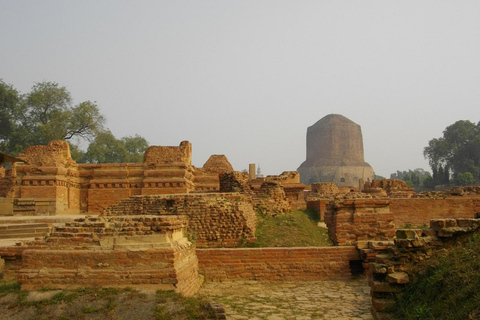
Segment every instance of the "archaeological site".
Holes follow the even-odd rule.
[[[212,155],[202,168],[192,166],[192,145],[186,140],[175,146],[150,146],[145,153],[143,163],[101,164],[80,164],[71,159],[69,145],[63,141],[53,141],[46,145],[29,147],[16,158],[0,152],[0,267],[2,275],[16,277],[23,290],[35,290],[43,288],[120,287],[149,287],[162,290],[174,290],[186,296],[193,296],[205,282],[256,280],[261,281],[304,281],[350,279],[353,274],[365,274],[371,289],[371,311],[373,319],[387,319],[396,294],[408,283],[437,250],[448,250],[451,243],[480,232],[480,187],[455,188],[447,191],[417,193],[402,180],[374,180],[372,167],[364,160],[361,126],[340,115],[331,114],[321,119],[307,130],[307,158],[297,171],[287,171],[276,176],[256,177],[254,164],[248,172],[235,171],[225,155]],[[290,210],[311,210],[326,224],[333,246],[287,248],[283,247],[249,248],[245,243],[255,243],[258,215],[273,217],[290,214]]]

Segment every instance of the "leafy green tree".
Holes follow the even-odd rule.
[[[126,162],[127,155],[128,153],[126,149],[121,140],[116,139],[113,134],[109,131],[103,131],[105,132],[98,133],[94,141],[91,142],[81,162],[92,163],[121,163]]]
[[[139,163],[143,161],[144,154],[149,145],[146,139],[136,134],[135,136],[131,136],[123,137],[121,140],[128,153],[127,154],[126,162],[133,163]]]
[[[456,178],[456,180],[455,182],[459,185],[463,186],[467,186],[473,184],[475,181],[475,179],[472,173],[468,172],[463,172],[465,173],[459,173]]]
[[[476,182],[480,182],[480,122],[477,124],[467,120],[460,120],[449,126],[443,131],[443,137],[432,139],[424,150],[424,155],[428,160],[433,172],[433,179],[436,184],[449,184],[451,175],[456,182],[459,174],[468,172],[471,173]]]
[[[0,78],[0,150],[5,152],[12,149],[13,147],[10,140],[15,134],[15,128],[16,108],[21,98],[20,94],[11,85],[7,84],[2,80]]]
[[[93,142],[88,147],[87,151],[79,162],[92,163],[136,163],[143,162],[143,156],[145,151],[149,145],[145,138],[138,135],[125,137],[117,140],[110,131],[105,131],[98,134]]]
[[[82,102],[76,106],[72,105],[72,98],[67,89],[53,82],[46,82],[36,83],[32,88],[31,92],[25,95],[20,95],[13,88],[2,81],[0,85],[0,94],[3,102],[1,108],[2,121],[6,123],[2,130],[0,139],[2,150],[15,155],[21,152],[27,147],[33,145],[44,145],[53,140],[70,140],[74,138],[80,138],[89,141],[93,139],[97,133],[103,130],[105,119],[101,114],[96,104],[89,101]]]

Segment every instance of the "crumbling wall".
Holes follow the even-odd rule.
[[[256,215],[251,204],[244,195],[236,193],[196,194],[179,195],[135,196],[124,200],[104,210],[103,216],[130,215],[158,215],[171,214],[188,217],[187,232],[196,243],[197,247],[233,247],[237,246],[245,241],[250,242],[255,241]]]
[[[289,204],[291,209],[296,210],[306,210],[306,205],[304,193],[305,185],[300,182],[300,175],[298,171],[284,171],[281,175],[277,176],[267,176],[264,182],[274,182],[279,184],[283,189],[287,200]]]
[[[365,182],[362,192],[381,195],[385,195],[381,191],[383,190],[388,197],[393,198],[409,198],[415,193],[413,188],[409,186],[406,182],[398,179],[379,179],[369,182]]]
[[[430,258],[437,252],[441,250],[447,253],[452,244],[460,243],[473,234],[480,234],[480,219],[445,219],[431,220],[429,229],[397,229],[395,243],[370,252],[370,257],[374,256],[369,266],[369,283],[371,288],[372,302],[372,314],[375,319],[390,319],[389,313],[395,302],[396,295],[401,293],[403,287],[409,283],[420,272],[428,267]]]
[[[174,290],[185,295],[193,295],[199,288],[203,279],[198,273],[198,263],[194,245],[185,238],[182,232],[185,217],[169,215],[155,216],[133,216],[89,217],[68,224],[64,227],[57,227],[44,242],[44,248],[34,247],[23,251],[21,268],[17,273],[18,282],[27,290],[45,288],[71,288],[99,286],[118,287],[139,286],[165,290]]]

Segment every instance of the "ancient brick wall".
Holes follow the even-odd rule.
[[[347,279],[351,276],[349,261],[359,260],[358,252],[355,247],[345,246],[342,247],[283,248],[262,248],[240,249],[197,249],[200,273],[204,275],[206,281],[254,280],[277,280],[281,281],[292,280],[324,280]]]
[[[429,266],[429,260],[436,252],[441,251],[445,254],[453,244],[465,241],[473,235],[480,233],[480,219],[470,219],[459,218],[455,219],[445,219],[431,220],[430,228],[420,229],[403,229],[397,230],[394,244],[383,246],[369,253],[370,259],[368,275],[372,298],[372,314],[375,319],[390,319],[389,313],[395,302],[396,295],[401,293],[403,287]],[[364,259],[369,257],[361,253]]]
[[[47,212],[51,214],[77,214],[83,212],[99,212],[104,208],[130,196],[144,194],[158,194],[187,193],[195,189],[194,182],[194,172],[191,163],[191,144],[185,140],[177,147],[168,147],[152,146],[145,152],[144,163],[134,164],[78,164],[71,158],[68,144],[63,141],[53,141],[45,146],[35,146],[27,148],[23,154],[19,156],[25,163],[16,163],[11,174],[2,178],[0,182],[2,194],[7,194],[10,198],[27,199],[35,202],[32,210],[29,214],[41,215]],[[46,210],[40,202],[45,203],[45,199],[54,199],[50,209]],[[21,214],[22,209],[17,212]]]
[[[187,229],[186,231],[195,242],[198,247],[234,247],[246,241],[248,242],[255,241],[256,215],[251,204],[244,195],[237,193],[196,194],[179,195],[135,196],[124,200],[106,209],[103,214],[107,216],[126,215],[161,215],[168,214],[183,215],[188,217]]]
[[[306,202],[306,208],[315,212],[316,212],[320,220],[323,221],[325,220],[325,214],[327,210],[327,206],[330,202],[332,200],[328,199],[320,199],[318,200],[310,200]]]
[[[291,209],[296,210],[306,210],[306,205],[304,193],[305,185],[300,182],[300,175],[298,171],[286,171],[278,176],[267,176],[264,182],[275,182],[279,184],[283,189],[287,200]]]
[[[389,201],[381,199],[349,199],[347,198],[329,202],[325,217],[325,222],[328,226],[330,239],[337,245],[357,245],[357,242],[371,240],[388,240],[393,239],[395,233],[393,221],[394,217],[393,213],[389,210]]]
[[[182,232],[185,217],[172,215],[152,216],[131,216],[91,217],[77,220],[73,223],[67,223],[65,227],[57,227],[41,245],[35,243],[29,248],[23,251],[21,266],[17,273],[17,278],[23,289],[56,288],[71,288],[101,286],[116,287],[139,286],[150,286],[156,289],[177,291],[185,295],[192,295],[197,291],[204,279],[198,274],[198,263],[194,245],[185,238]]]
[[[188,261],[192,259],[196,259],[194,249],[183,249],[182,256],[187,258],[179,259],[179,253],[168,249],[126,250],[25,250],[22,259],[22,267],[18,274],[18,280],[24,290],[44,288],[76,288],[98,286],[114,287],[143,286],[151,286],[158,290],[175,290],[185,295],[191,295],[197,291],[201,283],[201,279],[194,275],[197,271],[195,261]]]
[[[480,212],[480,198],[456,197],[449,197],[451,198],[432,199],[426,198],[390,199],[390,209],[394,215],[394,223],[396,228],[402,228],[408,225],[420,227],[421,226],[428,225],[431,219],[454,218],[473,218],[475,213],[476,212]]]

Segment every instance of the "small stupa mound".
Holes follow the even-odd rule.
[[[212,173],[216,173],[220,174],[233,172],[234,170],[232,166],[229,161],[225,155],[211,155],[204,165],[203,168],[206,172]]]

